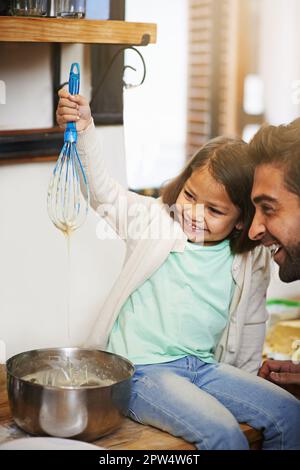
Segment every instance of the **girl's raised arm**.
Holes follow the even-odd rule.
[[[79,95],[72,96],[65,89],[59,91],[59,101],[56,114],[58,123],[61,127],[65,127],[68,122],[75,121],[78,132],[78,136],[77,149],[86,173],[90,190],[90,203],[93,209],[106,220],[113,229],[122,239],[126,240],[134,235],[134,230],[130,229],[129,224],[133,227],[139,225],[139,230],[143,230],[143,223],[146,226],[149,215],[149,210],[153,202],[153,198],[139,195],[131,191],[129,191],[113,178],[108,173],[105,162],[102,156],[101,144],[92,119],[91,112],[88,101],[83,97]]]

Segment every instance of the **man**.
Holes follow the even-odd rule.
[[[279,278],[285,282],[291,282],[300,279],[300,118],[285,126],[263,126],[254,137],[250,143],[250,152],[256,167],[252,195],[252,200],[256,209],[255,215],[249,231],[250,239],[259,240],[266,246],[271,247],[275,261],[279,266]],[[268,360],[264,363],[259,372],[260,376],[277,384],[287,389],[296,395],[300,395],[300,364],[296,364],[291,361]]]

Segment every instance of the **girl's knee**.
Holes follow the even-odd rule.
[[[209,430],[199,435],[197,440],[196,447],[200,450],[249,450],[249,445],[247,440],[240,428],[239,423],[232,421],[228,421],[225,423],[219,423],[216,427]]]

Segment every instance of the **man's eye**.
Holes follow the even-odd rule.
[[[212,207],[208,207],[209,210],[215,214],[222,215],[224,214],[220,211]]]
[[[266,205],[262,205],[261,208],[262,212],[266,214],[268,214],[272,212],[273,212],[273,208],[270,206]]]

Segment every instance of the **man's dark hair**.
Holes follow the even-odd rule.
[[[255,165],[270,164],[283,168],[286,188],[300,197],[300,118],[287,125],[274,126],[272,125],[265,125],[258,131],[249,144],[250,155]]]

